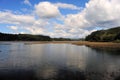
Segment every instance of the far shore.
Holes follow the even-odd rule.
[[[64,43],[76,45],[83,45],[94,48],[107,48],[116,49],[120,49],[120,43],[108,42],[94,42],[82,41],[0,41],[0,43],[4,43],[5,42],[5,43],[14,42],[21,42],[25,44],[29,44],[27,45],[32,44],[44,44],[48,43],[59,44],[64,44]]]
[[[62,44],[67,43],[68,44],[79,45],[79,46],[83,45],[94,48],[105,48],[116,49],[120,49],[120,43],[106,42],[95,42],[81,41],[42,41],[44,42],[39,41],[33,42],[35,41],[31,42],[27,42],[24,44],[42,44],[49,43],[58,44]]]

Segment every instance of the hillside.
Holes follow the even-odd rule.
[[[51,39],[49,36],[37,35],[23,34],[12,34],[0,33],[0,41],[50,41]]]
[[[115,27],[117,28],[112,28],[105,30],[101,30],[93,32],[89,35],[87,36],[85,40],[88,41],[95,41],[100,42],[98,41],[102,42],[106,42],[115,41],[119,41],[120,39],[120,27]]]
[[[76,41],[77,39],[63,38],[52,38],[48,36],[40,35],[24,34],[12,34],[4,33],[0,33],[0,41]],[[78,38],[78,40],[79,40],[79,39]]]

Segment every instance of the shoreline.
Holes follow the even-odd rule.
[[[84,45],[92,48],[105,49],[120,49],[120,43],[106,42],[92,42],[85,41],[81,42],[74,43],[72,44],[79,45]]]
[[[83,45],[93,48],[105,48],[116,49],[120,49],[120,43],[106,42],[95,42],[81,41],[0,41],[0,43],[5,43],[14,42],[12,43],[17,42],[26,44],[30,45],[28,44],[45,44],[49,43],[58,44],[65,44],[66,43],[80,46]]]

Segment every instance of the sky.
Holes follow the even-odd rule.
[[[92,32],[98,30],[111,28],[120,26],[120,0],[0,0],[0,32],[6,33],[19,34],[34,34],[32,35],[38,34],[43,35],[47,35],[51,37],[55,37],[57,38],[61,37],[66,38],[84,38]]]

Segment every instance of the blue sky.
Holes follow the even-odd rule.
[[[8,0],[0,0],[0,10],[6,10],[19,11],[25,14],[27,14],[23,12],[22,9],[26,8],[27,9],[32,10],[35,8],[33,7],[36,3],[37,4],[40,2],[48,1],[54,3],[58,3],[59,2],[64,3],[71,4],[75,5],[79,7],[83,7],[84,8],[85,7],[85,3],[89,2],[87,1],[89,0],[73,0],[75,1],[71,0],[29,0],[32,5],[33,6],[29,6],[24,4],[24,0],[12,0],[11,2]],[[78,12],[73,10],[72,11],[70,10],[61,9],[62,14],[76,13]]]
[[[25,5],[24,5],[23,1],[24,3],[24,0],[12,0],[11,2],[8,0],[0,0],[0,5],[1,9],[8,9],[15,10],[27,7],[29,6]],[[60,2],[63,3],[73,4],[77,6],[83,7],[86,5],[84,4],[88,2],[88,0],[73,0],[75,1],[71,0],[29,0],[32,5],[37,4],[40,2],[48,1],[54,3]],[[6,4],[7,4],[7,5],[6,6]]]
[[[35,34],[39,34],[48,35],[52,37],[60,37],[79,38],[83,38],[87,35],[91,33],[93,31],[101,29],[105,29],[118,26],[120,25],[119,18],[117,17],[120,17],[118,14],[120,13],[120,1],[118,0],[11,0],[11,3],[10,0],[0,0],[0,32],[9,33],[22,33]],[[114,6],[111,5],[116,5]]]

